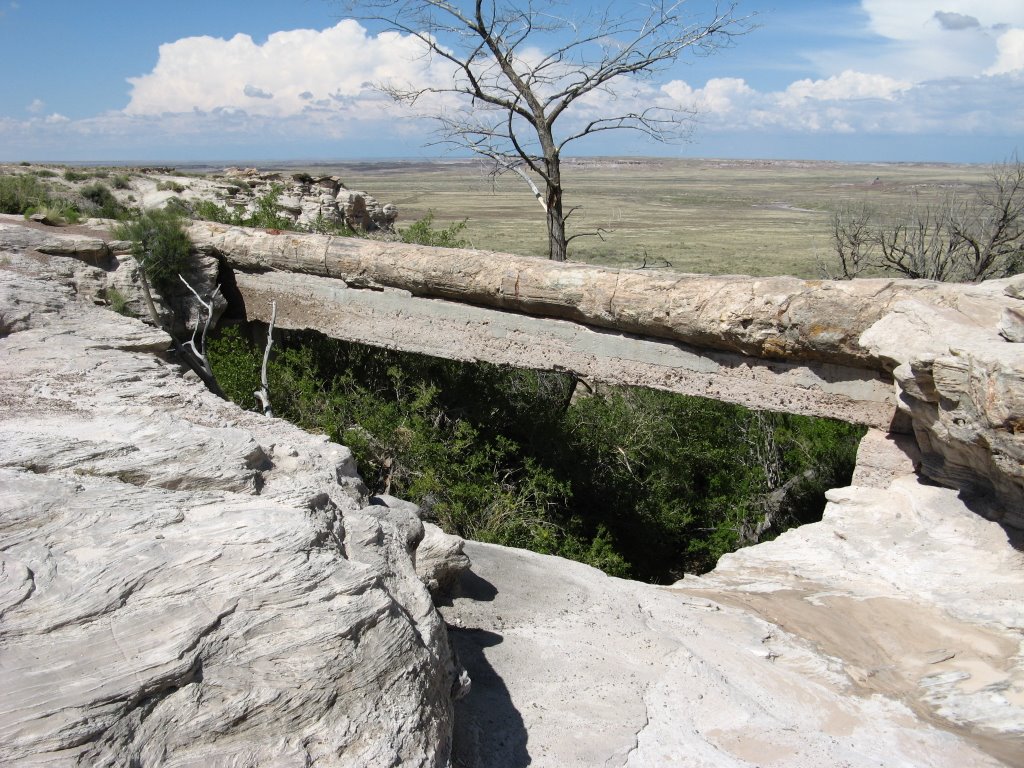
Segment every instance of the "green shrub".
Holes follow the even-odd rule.
[[[574,381],[569,375],[454,362],[343,343],[315,334],[280,333],[268,372],[275,414],[350,446],[371,492],[390,492],[422,504],[426,516],[459,535],[581,560],[612,574],[662,582],[710,569],[722,553],[735,549],[764,518],[773,491],[796,477],[764,539],[794,525],[820,518],[826,489],[848,484],[861,428],[833,421],[757,412],[720,402],[636,388],[610,388],[593,395],[573,397]],[[212,366],[229,397],[250,408],[259,377],[262,349],[245,343],[235,330],[210,343]]]
[[[352,229],[343,221],[339,221],[329,220],[323,216],[323,212],[318,212],[317,217],[308,225],[307,230],[312,233],[330,235],[350,237],[357,237],[360,235]]]
[[[279,200],[284,188],[279,184],[274,184],[267,192],[255,199],[255,209],[250,216],[246,217],[242,223],[246,226],[258,228],[287,230],[295,229],[295,223],[290,219],[281,215],[279,207]]]
[[[52,198],[52,190],[32,174],[19,174],[17,175],[0,175],[0,212],[10,214],[24,214],[31,208],[48,203]]]
[[[117,313],[124,316],[133,316],[128,307],[129,302],[127,297],[117,289],[113,287],[108,287],[105,291],[105,299],[112,310]]]
[[[30,216],[37,213],[43,213],[49,221],[54,224],[75,223],[79,220],[80,214],[74,203],[65,197],[63,191],[55,189],[31,174],[0,176],[0,212]]]
[[[139,214],[115,226],[113,233],[116,238],[132,241],[132,254],[143,266],[150,281],[159,289],[167,289],[188,266],[191,256],[191,243],[184,228],[184,221],[179,213],[171,210],[150,210]]]
[[[195,201],[192,206],[192,213],[193,217],[198,219],[232,225],[242,225],[243,218],[239,212],[230,210],[223,206],[221,206],[210,200],[204,200]]]
[[[429,211],[426,215],[399,233],[402,242],[407,243],[450,248],[465,248],[469,243],[458,236],[467,227],[467,220],[453,223],[448,228],[438,229],[433,228],[434,215],[433,211]]]
[[[183,193],[186,189],[186,187],[175,181],[161,181],[157,183],[156,188],[159,191],[167,191],[169,190],[179,194]]]
[[[79,193],[94,207],[93,214],[103,218],[119,218],[125,214],[125,210],[109,188],[101,182],[96,182],[80,188]]]

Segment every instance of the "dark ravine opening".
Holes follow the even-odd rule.
[[[525,548],[589,563],[610,574],[662,584],[713,568],[720,554],[770,538],[790,527],[821,519],[826,489],[848,485],[863,428],[831,420],[756,411],[717,401],[640,388],[581,384],[571,373],[526,370],[483,363],[466,363],[343,342],[312,331],[276,331],[269,373],[274,413],[352,448],[370,493],[392,493],[420,504],[425,517],[466,538]],[[243,407],[253,408],[266,328],[255,324],[229,326],[210,344],[214,369],[225,392]]]

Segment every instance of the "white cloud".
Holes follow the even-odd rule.
[[[944,29],[953,31],[980,27],[981,25],[978,19],[974,16],[952,12],[937,11],[932,15]]]
[[[911,86],[910,82],[895,79],[885,75],[871,74],[846,70],[839,75],[817,80],[804,79],[795,82],[788,86],[785,95],[796,102],[809,99],[839,101],[871,99],[881,99],[892,100],[900,93]]]
[[[915,84],[882,76],[849,71],[831,78],[797,81],[781,91],[763,92],[750,88],[745,81],[729,78],[708,81],[703,88],[695,88],[682,81],[673,81],[662,86],[655,101],[662,106],[672,105],[696,111],[701,131],[715,130],[738,131],[778,130],[801,133],[823,133],[906,134],[925,133],[979,135],[1016,134],[1024,121],[1024,79],[1013,75],[967,78],[952,78]]]
[[[1024,70],[1024,29],[1010,29],[1003,33],[997,41],[998,58],[995,64],[986,70],[986,74],[1000,74]]]
[[[859,0],[864,22],[864,29],[841,30],[854,33],[849,45],[833,46],[826,50],[809,50],[804,53],[823,76],[835,75],[847,69],[917,82],[951,77],[978,76],[989,70],[997,59],[997,41],[1007,29],[1024,28],[1024,2],[1018,0]]]
[[[45,103],[33,100],[28,120],[0,120],[0,147],[81,146],[94,153],[106,147],[125,154],[140,146],[177,147],[183,155],[207,146],[296,146],[300,142],[347,141],[346,147],[401,145],[402,155],[415,153],[432,126],[409,111],[401,112],[371,84],[389,81],[445,86],[451,84],[451,71],[440,61],[423,59],[418,42],[391,32],[372,36],[355,21],[343,21],[330,29],[277,32],[260,44],[243,34],[228,40],[196,36],[163,45],[153,71],[133,79],[129,103],[124,110],[72,121],[57,112],[44,117]],[[699,87],[678,79],[662,84],[643,81],[623,83],[613,91],[594,91],[560,122],[559,129],[566,132],[587,118],[606,117],[611,104],[619,115],[652,107],[680,107],[698,113],[698,134],[714,131],[833,135],[915,133],[973,136],[1017,136],[1024,121],[1024,28],[993,28],[999,15],[987,15],[957,0],[883,5],[887,12],[876,17],[880,28],[905,30],[914,24],[919,40],[897,45],[898,51],[873,69],[848,66],[771,91],[758,91],[741,77],[712,78]],[[953,67],[953,76],[939,69],[922,78],[885,68],[938,39],[966,41],[975,65]],[[436,112],[438,105],[467,108],[443,95],[419,106],[419,114]],[[540,56],[538,51],[523,51],[524,58]],[[967,17],[978,18],[980,27],[973,27]]]
[[[944,28],[940,18],[957,16],[973,18],[980,27],[994,27],[999,25],[1024,26],[1024,3],[1016,0],[912,0],[861,0],[862,10],[867,14],[869,27],[876,33],[890,39],[912,41],[930,38]]]
[[[416,82],[444,82],[451,75],[440,63],[424,60],[421,45],[414,37],[388,33],[372,36],[355,20],[345,20],[323,31],[304,29],[273,33],[259,45],[249,35],[239,34],[228,40],[206,36],[185,38],[160,46],[158,62],[150,73],[129,79],[132,88],[125,114],[136,115],[243,109],[250,115],[283,118],[301,115],[312,104],[321,109],[331,106],[348,119],[377,119],[385,102],[372,86],[388,80]]]

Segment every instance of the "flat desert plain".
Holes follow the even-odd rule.
[[[910,206],[931,204],[950,194],[969,195],[986,182],[990,168],[977,165],[628,158],[587,158],[563,160],[566,206],[579,206],[570,219],[570,233],[601,230],[601,237],[580,237],[570,245],[572,259],[606,265],[659,267],[668,264],[677,271],[719,274],[789,274],[810,278],[824,277],[821,262],[828,263],[832,250],[830,230],[834,211],[846,204],[875,206],[892,214]],[[544,214],[526,184],[512,172],[493,179],[477,160],[284,164],[273,166],[284,170],[306,170],[315,174],[338,174],[350,189],[361,189],[400,208],[399,226],[410,223],[433,211],[436,227],[467,219],[463,235],[474,247],[537,256],[546,255]]]

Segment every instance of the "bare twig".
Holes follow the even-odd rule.
[[[270,322],[267,333],[267,341],[264,353],[261,370],[261,389],[254,392],[254,396],[259,402],[264,415],[269,417],[273,415],[270,398],[267,370],[269,358],[273,342],[273,333],[276,320],[276,301],[272,301],[272,310]]]

